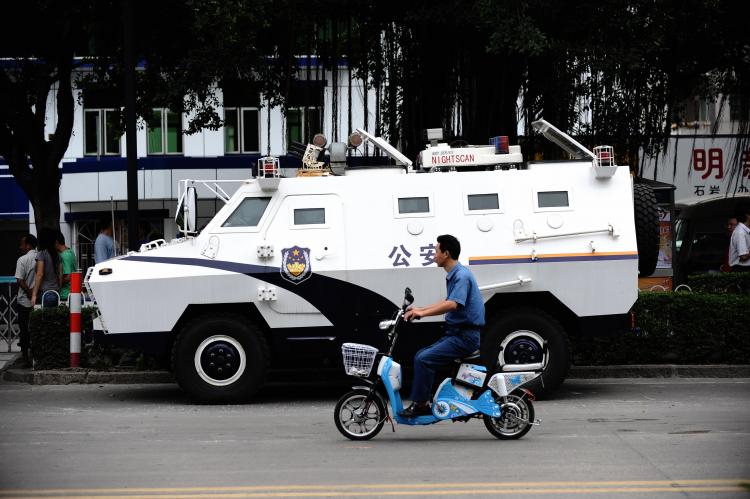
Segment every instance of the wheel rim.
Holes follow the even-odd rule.
[[[205,339],[197,348],[194,357],[194,364],[196,371],[202,380],[213,386],[227,386],[237,381],[243,374],[246,368],[246,353],[241,344],[234,338],[223,335],[215,335]]]
[[[543,348],[544,340],[540,335],[532,331],[526,330],[519,330],[508,335],[502,342],[500,351],[498,355],[498,362],[500,366],[508,364],[527,364],[545,362]]]
[[[515,435],[521,432],[528,426],[530,415],[529,407],[522,398],[515,395],[510,395],[500,400],[501,414],[501,418],[491,418],[493,427],[500,433],[504,435],[511,436]]]
[[[365,408],[366,396],[357,394],[346,399],[341,405],[338,415],[339,420],[343,429],[348,433],[357,437],[364,437],[376,431],[381,420],[380,408],[376,402],[371,400],[368,406]]]

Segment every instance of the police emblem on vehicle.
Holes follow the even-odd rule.
[[[292,246],[294,247],[282,249],[282,253],[281,274],[284,279],[295,284],[302,282],[311,276],[311,268],[309,255],[310,251],[309,248],[302,248],[298,246]]]

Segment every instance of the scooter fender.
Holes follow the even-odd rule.
[[[542,372],[502,372],[493,375],[488,382],[487,386],[499,396],[504,397],[508,395],[516,389],[524,385],[540,376]]]

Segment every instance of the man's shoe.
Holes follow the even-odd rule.
[[[399,412],[398,414],[403,417],[414,417],[424,415],[431,415],[432,413],[429,403],[413,403],[407,408]]]

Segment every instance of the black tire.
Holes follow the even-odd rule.
[[[507,310],[502,311],[489,321],[481,345],[483,358],[490,371],[499,370],[500,364],[522,364],[544,362],[543,342],[547,341],[547,363],[542,375],[526,386],[539,398],[549,397],[566,379],[570,358],[569,339],[560,323],[551,316],[540,310],[532,308],[522,308],[514,311]]]
[[[362,405],[370,394],[368,389],[355,389],[341,396],[335,407],[334,416],[336,427],[342,435],[352,440],[368,440],[374,437],[382,430],[388,411],[379,395],[374,394],[366,408]],[[366,418],[360,411],[366,410]]]
[[[486,415],[483,417],[485,426],[492,435],[501,440],[512,440],[521,438],[532,428],[535,417],[535,413],[533,405],[528,396],[520,390],[517,390],[505,397],[495,396],[496,401],[501,407],[501,417],[495,418]]]
[[[211,403],[234,403],[248,401],[264,384],[270,357],[267,344],[260,332],[247,318],[239,315],[226,315],[221,317],[202,316],[192,320],[182,329],[173,346],[172,355],[172,363],[176,379],[181,388],[197,401]]]
[[[654,273],[658,259],[659,247],[659,222],[657,202],[653,191],[649,186],[642,184],[634,184],[634,213],[638,254],[639,277],[647,277]]]

